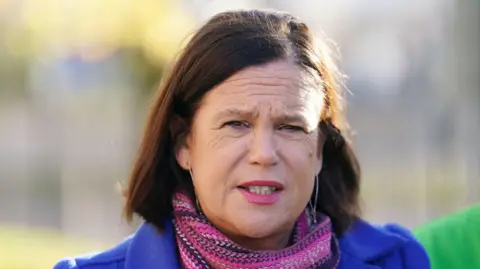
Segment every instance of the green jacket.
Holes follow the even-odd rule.
[[[459,212],[431,222],[414,230],[414,233],[418,239],[425,247],[429,256],[431,263],[433,269],[480,269],[480,204]]]

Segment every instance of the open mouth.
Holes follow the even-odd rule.
[[[272,205],[279,201],[282,192],[285,187],[280,183],[275,181],[269,180],[255,180],[253,181],[245,182],[241,184],[237,187],[244,196],[249,203],[263,206]]]
[[[251,193],[262,195],[269,195],[273,193],[281,190],[282,189],[272,186],[247,186],[249,187],[242,186],[237,187],[247,191]]]

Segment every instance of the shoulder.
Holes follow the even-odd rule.
[[[59,261],[52,269],[99,269],[122,268],[125,261],[126,253],[130,243],[131,238],[127,238],[126,240],[109,250],[101,252],[96,252],[78,256],[76,257],[67,257]]]
[[[411,231],[399,225],[395,224],[389,224],[384,226],[384,229],[401,238],[403,242],[399,245],[398,252],[399,255],[394,255],[401,260],[405,268],[417,268],[426,269],[431,267],[428,255],[425,249],[421,243],[416,239]]]
[[[175,239],[174,237],[173,226],[170,219],[166,219],[164,224],[164,228],[161,233],[154,225],[147,223],[142,224],[140,228],[135,233],[113,248],[106,251],[70,258],[66,258],[58,262],[53,269],[134,269],[138,268],[147,269],[153,269],[158,267],[158,263],[164,265],[164,268],[178,268]]]
[[[346,258],[357,259],[363,262],[377,265],[381,268],[390,268],[401,263],[404,269],[426,269],[430,268],[430,264],[427,253],[422,245],[415,238],[409,230],[397,224],[374,225],[359,219],[353,226],[340,240],[340,247],[342,252]]]
[[[480,204],[437,219],[415,229],[414,232],[416,236],[424,245],[430,257],[432,263],[432,267],[445,268],[463,268],[476,267],[480,268],[480,258],[478,258],[478,251],[480,248],[480,214]]]
[[[465,239],[472,234],[479,234],[480,232],[478,228],[480,224],[480,204],[479,204],[430,222],[415,229],[416,236],[422,241],[428,241],[431,239],[443,239],[444,235],[448,235],[449,239]]]

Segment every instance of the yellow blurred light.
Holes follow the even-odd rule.
[[[182,41],[192,29],[193,22],[181,17],[180,14],[174,12],[170,12],[159,21],[150,25],[144,37],[143,44],[144,48],[148,55],[149,55],[155,59],[170,59],[174,57],[178,50]]]
[[[34,46],[31,50],[38,51],[49,50],[48,47],[61,48],[60,50],[73,50],[77,47],[87,44],[99,44],[103,47],[109,47],[113,49],[117,47],[129,47],[134,46],[142,48],[150,55],[161,60],[171,58],[178,49],[180,43],[194,24],[193,20],[186,14],[176,2],[157,0],[89,0],[75,1],[53,0],[25,0],[25,10],[23,10],[23,21],[25,30],[32,39]]]
[[[0,12],[1,12],[5,10],[6,10],[6,9],[10,3],[10,1],[8,0],[0,0]]]

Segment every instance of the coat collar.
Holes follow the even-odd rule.
[[[359,219],[349,231],[342,236],[339,240],[339,245],[341,253],[340,269],[377,269],[380,268],[372,264],[373,261],[386,255],[401,245],[405,241],[402,238],[381,228],[373,226]],[[165,230],[161,233],[151,224],[147,223],[142,224],[136,233],[132,236],[131,241],[126,253],[125,269],[135,269],[137,268],[150,269],[158,268],[159,264],[164,268],[179,268],[177,252],[173,225],[171,220],[166,220],[164,223]]]
[[[340,264],[341,269],[348,268],[369,269],[380,268],[372,264],[373,262],[387,255],[401,246],[406,240],[382,227],[373,226],[362,220],[357,220],[353,226],[339,239],[339,244],[342,257]]]
[[[141,268],[143,269],[170,268],[174,269],[179,268],[177,257],[176,243],[175,241],[173,224],[171,220],[166,220],[164,223],[165,230],[161,233],[160,233],[155,226],[149,223],[144,223],[133,236],[129,247],[126,254],[125,269],[134,269]]]

